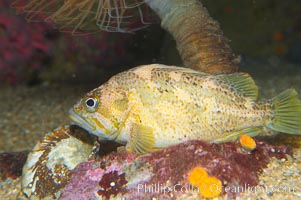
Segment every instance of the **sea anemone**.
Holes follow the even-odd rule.
[[[12,4],[18,11],[27,13],[27,19],[30,21],[45,19],[44,20],[53,22],[56,25],[63,31],[70,31],[74,34],[85,32],[93,32],[101,30],[112,32],[132,32],[145,27],[149,25],[148,19],[144,17],[149,9],[144,4],[143,0],[91,0],[67,0],[63,1],[47,0],[32,0],[28,2],[23,0],[17,0]]]

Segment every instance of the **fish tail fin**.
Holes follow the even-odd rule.
[[[277,96],[272,99],[272,104],[273,114],[270,123],[267,124],[267,127],[275,131],[281,132],[289,134],[301,135],[301,102],[298,98],[298,95],[295,89],[289,89],[284,91]]]

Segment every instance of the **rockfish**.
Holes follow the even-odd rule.
[[[101,86],[91,91],[76,104],[70,111],[70,116],[73,122],[95,135],[104,140],[113,140],[117,142],[126,144],[126,148],[130,151],[145,153],[189,140],[202,140],[210,142],[220,142],[234,140],[241,134],[246,134],[253,136],[260,134],[275,132],[281,132],[289,134],[301,134],[301,102],[298,98],[297,92],[293,89],[289,89],[270,100],[264,101],[257,101],[258,89],[253,80],[247,73],[243,73],[212,75],[186,68],[156,64],[137,67],[121,73],[114,76]]]

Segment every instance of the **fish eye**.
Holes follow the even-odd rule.
[[[88,98],[85,102],[86,108],[87,106],[88,111],[93,112],[95,111],[98,106],[98,102],[96,98],[90,98],[92,97]]]

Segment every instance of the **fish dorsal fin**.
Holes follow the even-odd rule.
[[[246,97],[249,98],[254,101],[257,99],[258,95],[258,88],[254,81],[250,75],[246,73],[234,73],[236,74],[218,75],[219,77],[223,82],[231,87],[232,87],[240,94],[241,94]]]

